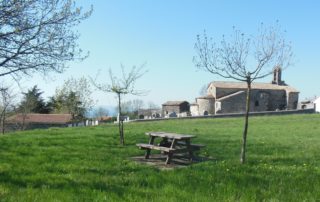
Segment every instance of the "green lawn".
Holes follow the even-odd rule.
[[[289,116],[276,116],[254,117],[250,119],[248,142],[247,165],[239,165],[239,159],[243,122],[242,118],[214,119],[179,120],[125,124],[126,147],[118,146],[118,140],[117,129],[115,125],[106,125],[97,127],[36,130],[8,134],[0,137],[0,201],[7,201],[320,201],[320,115],[291,115]],[[130,157],[144,154],[134,144],[147,141],[145,131],[164,131],[191,134],[198,136],[193,142],[201,143],[207,146],[199,152],[202,156],[213,157],[217,160],[203,162],[184,168],[162,171],[152,167],[131,161]]]

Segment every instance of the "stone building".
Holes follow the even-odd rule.
[[[183,117],[188,115],[190,110],[189,102],[185,101],[167,101],[166,103],[162,104],[162,113],[163,117]]]
[[[196,103],[191,104],[190,109],[192,115],[211,115],[221,113],[240,113],[245,112],[246,104],[246,96],[247,84],[243,82],[215,81],[208,84],[207,95],[208,96],[196,98]],[[273,76],[273,81],[270,83],[252,83],[250,111],[265,111],[288,110],[297,109],[299,93],[296,89],[287,85],[284,81],[281,80],[281,68],[275,68]]]
[[[204,96],[196,98],[196,102],[191,104],[190,105],[190,112],[192,116],[201,116],[205,115],[214,114],[215,112],[215,98],[211,95],[208,95]]]
[[[141,119],[148,119],[161,118],[161,109],[139,109],[138,112],[138,118]]]

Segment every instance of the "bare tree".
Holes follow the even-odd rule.
[[[135,85],[136,81],[143,76],[146,72],[146,70],[144,70],[144,64],[139,67],[133,66],[128,74],[125,71],[125,69],[123,65],[121,65],[122,74],[121,77],[115,77],[111,69],[109,69],[110,84],[106,83],[100,84],[102,83],[97,83],[96,80],[91,78],[91,80],[94,86],[98,89],[104,92],[108,93],[112,93],[116,94],[118,102],[118,123],[120,139],[120,144],[123,145],[125,144],[124,138],[123,125],[123,121],[121,107],[121,101],[123,96],[128,94],[141,96],[142,95],[146,94],[146,91],[136,90]]]
[[[202,96],[206,96],[207,94],[208,84],[204,84],[201,88],[199,92],[199,95]]]
[[[246,154],[246,146],[249,121],[250,98],[251,86],[252,82],[272,74],[274,68],[282,67],[283,68],[287,67],[290,63],[292,55],[291,46],[284,38],[284,31],[281,30],[279,25],[267,27],[262,24],[256,37],[248,37],[237,29],[234,29],[229,41],[223,36],[221,42],[217,44],[213,42],[212,38],[207,37],[205,32],[203,38],[198,35],[195,47],[198,56],[194,57],[194,62],[197,68],[201,69],[210,73],[218,75],[224,78],[237,80],[242,82],[246,82],[247,86],[245,121],[244,126],[242,142],[240,162],[245,164]]]
[[[75,6],[75,1],[71,0],[25,0],[21,1],[13,0],[0,1],[0,77],[9,75],[17,80],[23,75],[29,75],[36,72],[46,75],[50,72],[56,72],[61,73],[66,67],[65,62],[85,58],[78,46],[77,41],[79,35],[74,29],[81,21],[89,17],[92,11],[83,12],[81,8]]]
[[[101,106],[97,108],[94,113],[95,119],[96,117],[99,121],[103,121],[103,117],[108,116],[109,112],[107,109]]]

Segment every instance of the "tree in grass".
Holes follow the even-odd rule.
[[[143,64],[139,67],[135,66],[132,67],[129,73],[126,73],[123,65],[121,65],[121,69],[122,73],[120,77],[116,77],[113,73],[111,69],[109,69],[109,75],[110,83],[98,83],[95,79],[91,79],[92,82],[95,87],[99,90],[106,93],[113,93],[115,94],[117,98],[118,108],[118,124],[120,140],[120,144],[122,145],[126,144],[125,143],[123,128],[123,122],[121,105],[123,96],[130,94],[131,95],[135,95],[140,96],[146,94],[146,91],[138,90],[135,87],[137,80],[141,78],[146,72],[146,71]]]
[[[0,117],[1,131],[3,135],[5,133],[7,120],[8,115],[12,114],[12,111],[13,113],[15,107],[14,104],[16,95],[14,93],[12,88],[7,85],[2,85],[0,88]]]
[[[266,27],[262,23],[257,35],[256,37],[249,36],[248,38],[245,34],[234,28],[230,40],[223,36],[220,42],[216,43],[204,33],[202,37],[198,35],[195,47],[197,54],[194,58],[194,62],[197,68],[228,79],[233,79],[242,82],[246,82],[247,86],[246,97],[246,104],[245,119],[242,142],[240,161],[242,164],[245,163],[246,157],[246,148],[248,127],[249,123],[250,95],[252,82],[258,79],[264,78],[272,73],[274,69],[280,67],[285,68],[290,65],[292,54],[291,45],[285,40],[283,31],[277,23],[275,26]]]
[[[66,67],[66,62],[85,58],[81,50],[78,46],[77,42],[79,35],[74,28],[83,20],[90,16],[92,9],[84,13],[81,8],[75,6],[75,1],[69,0],[4,0],[0,2],[0,77],[9,75],[17,81],[24,75],[30,75],[33,73],[41,73],[46,76],[49,72],[56,72],[61,73]]]

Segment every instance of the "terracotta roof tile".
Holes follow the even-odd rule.
[[[8,118],[8,121],[13,122],[23,122],[24,117],[25,118],[25,122],[28,123],[34,123],[53,124],[65,124],[72,121],[72,115],[70,114],[39,114],[31,113],[26,115],[20,114],[14,115]]]

